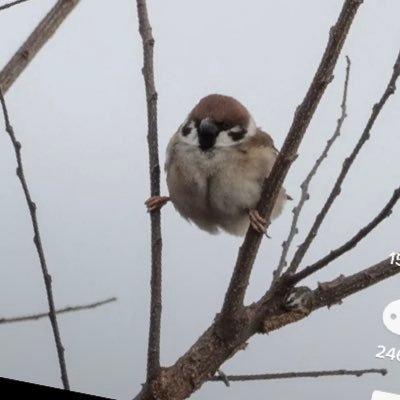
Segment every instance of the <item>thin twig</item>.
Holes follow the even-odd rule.
[[[244,375],[225,375],[225,379],[229,382],[257,381],[286,379],[307,378],[314,378],[332,376],[353,376],[360,377],[366,374],[380,374],[384,377],[387,373],[387,369],[373,369],[353,370],[339,369],[341,370],[321,371],[295,372],[279,373],[256,374]],[[209,381],[214,382],[224,382],[224,377],[218,376],[214,376],[209,379]]]
[[[29,0],[17,0],[9,3],[7,3],[5,4],[0,6],[0,11],[7,9],[11,7],[27,1]]]
[[[55,311],[56,314],[61,314],[78,311],[91,309],[105,305],[112,302],[116,301],[117,299],[116,297],[112,297],[101,301],[84,305],[73,306],[69,306]],[[38,320],[49,316],[49,312],[45,312],[41,313],[33,314],[23,316],[15,317],[4,318],[0,318],[0,324],[6,324],[20,322]]]
[[[270,174],[264,183],[259,204],[257,208],[260,213],[268,221],[280,189],[291,165],[297,155],[298,149],[322,96],[332,79],[332,74],[344,42],[357,11],[363,1],[357,0],[345,0],[341,12],[335,25],[331,28],[328,42],[317,71],[302,103],[296,110],[293,121],[281,150]],[[233,274],[225,297],[221,315],[221,319],[226,328],[226,332],[232,331],[235,325],[234,316],[239,315],[242,308],[245,294],[256,255],[263,235],[257,234],[254,230],[249,229],[239,252]]]
[[[371,115],[360,138],[349,157],[345,159],[340,173],[325,204],[316,218],[305,240],[298,248],[287,271],[287,272],[292,274],[295,273],[304,257],[311,244],[316,236],[321,225],[334,201],[341,191],[341,186],[349,170],[364,144],[365,144],[370,137],[371,130],[376,120],[389,97],[395,92],[396,86],[396,81],[400,74],[400,51],[393,68],[393,72],[389,82],[379,102],[373,106]]]
[[[351,63],[349,57],[346,55],[346,61],[347,65],[341,104],[341,114],[337,121],[337,124],[333,134],[327,142],[325,147],[308,174],[306,178],[300,186],[301,190],[301,196],[299,202],[293,209],[293,217],[289,233],[287,238],[282,245],[282,252],[278,266],[274,273],[272,284],[273,285],[280,276],[284,268],[287,264],[287,255],[295,235],[298,233],[298,221],[304,205],[309,198],[309,186],[314,176],[315,176],[323,161],[327,157],[330,150],[337,138],[340,136],[343,123],[347,116],[347,97]]]
[[[56,4],[53,7],[41,21],[27,39],[17,51],[10,60],[0,72],[0,86],[5,94],[11,86],[43,46],[49,40],[59,27],[61,24],[79,2],[81,0],[58,0]]]
[[[160,194],[160,171],[158,151],[157,103],[157,94],[154,81],[154,69],[153,65],[154,41],[145,0],[137,0],[137,8],[139,23],[139,31],[142,39],[143,47],[143,59],[144,65],[142,70],[144,78],[147,104],[148,132],[147,136],[149,153],[149,164],[150,176],[151,196],[156,196]],[[160,365],[160,345],[162,302],[162,247],[161,224],[160,210],[155,210],[150,213],[151,223],[151,293],[150,316],[147,368],[147,382],[159,371]]]
[[[333,261],[353,248],[374,229],[385,219],[391,215],[393,207],[394,207],[400,198],[400,187],[394,191],[392,196],[388,202],[376,217],[349,240],[345,243],[331,252],[327,255],[311,265],[308,266],[293,276],[293,279],[291,280],[294,284],[299,282],[314,273],[320,270]]]
[[[43,276],[49,307],[49,316],[51,323],[55,341],[61,373],[61,378],[64,389],[69,390],[69,384],[64,352],[57,320],[52,287],[52,279],[50,274],[49,274],[44,251],[40,235],[39,226],[37,218],[37,206],[32,200],[25,176],[23,166],[21,154],[21,143],[16,139],[14,131],[11,125],[5,101],[2,91],[0,87],[0,97],[5,123],[5,128],[11,140],[14,149],[17,162],[17,168],[16,172],[22,186],[23,191],[28,207],[31,219],[34,235],[33,241],[37,251]]]

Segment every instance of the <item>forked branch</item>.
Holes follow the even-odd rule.
[[[243,303],[252,268],[262,236],[249,229],[239,254],[221,312],[210,326],[190,348],[172,366],[164,368],[152,368],[149,374],[149,362],[147,380],[139,394],[134,398],[140,400],[180,400],[188,397],[215,374],[223,363],[245,347],[247,341],[256,333],[269,332],[304,318],[317,309],[340,303],[343,299],[400,272],[400,268],[391,264],[388,259],[350,276],[342,276],[330,282],[322,283],[312,292],[313,302],[309,312],[287,311],[283,306],[286,296],[293,286],[289,274],[283,274],[259,301],[247,307]],[[307,128],[326,88],[332,78],[332,74],[342,47],[355,15],[362,2],[361,0],[346,0],[344,4],[337,22],[331,30],[327,46],[315,76],[303,101],[296,112],[290,129],[272,172],[265,182],[258,211],[269,218],[274,203],[283,181],[296,155]],[[149,126],[149,146],[156,146],[152,149],[157,152],[156,119],[156,96],[152,66],[153,40],[144,1],[137,0],[140,26],[143,41],[145,66],[143,71],[145,76]],[[159,180],[158,152],[156,162],[150,171]],[[154,361],[156,352],[151,353],[149,346],[149,361]],[[156,271],[161,272],[161,259]],[[151,145],[150,137],[156,140]],[[152,292],[152,303],[155,298]],[[159,335],[159,329],[154,333]],[[158,191],[151,194],[158,195]],[[152,340],[150,331],[150,344]],[[161,244],[161,234],[159,238]]]
[[[320,270],[336,259],[352,249],[384,220],[391,215],[393,208],[400,199],[400,187],[393,192],[393,194],[391,198],[375,218],[344,244],[332,251],[327,255],[311,265],[308,266],[293,276],[292,283],[297,283],[309,276]]]
[[[327,142],[325,147],[313,166],[305,179],[300,186],[301,190],[301,196],[299,202],[293,209],[293,214],[292,221],[288,236],[282,245],[282,251],[279,263],[273,277],[272,286],[280,276],[284,268],[287,264],[287,256],[292,243],[295,236],[298,232],[298,224],[299,218],[305,203],[309,198],[309,187],[312,180],[316,174],[324,160],[328,155],[330,150],[334,143],[340,135],[343,124],[347,116],[347,97],[351,63],[349,57],[346,56],[346,71],[341,106],[341,114],[337,121],[337,124],[333,134]]]
[[[234,338],[222,339],[215,322],[210,326],[191,347],[186,353],[179,358],[173,366],[162,369],[155,379],[145,385],[142,390],[134,399],[140,400],[167,399],[181,400],[186,398],[212,376],[214,376],[220,365],[243,348],[248,339],[256,333],[268,333],[305,318],[310,314],[285,311],[278,306],[282,303],[281,293],[276,296],[265,298],[252,305],[245,308],[247,319],[246,324],[241,325],[240,333]],[[332,281],[319,284],[318,288],[313,291],[315,301],[310,313],[324,307],[330,307],[336,304],[340,304],[345,298],[370,287],[388,278],[400,273],[400,268],[392,264],[389,258],[359,272],[346,277],[342,276]],[[264,317],[258,321],[259,315]]]
[[[359,140],[353,150],[349,157],[345,159],[340,173],[330,193],[328,198],[319,214],[317,216],[305,240],[298,248],[287,271],[289,273],[294,273],[298,268],[306,253],[317,234],[320,227],[333,203],[341,191],[341,187],[353,163],[364,145],[368,140],[375,122],[389,97],[395,92],[396,86],[396,82],[400,74],[400,51],[393,67],[393,73],[381,98],[373,107],[372,112]]]
[[[388,278],[396,275],[400,273],[400,268],[391,262],[390,257],[368,268],[363,269],[355,274],[347,276],[342,275],[331,281],[318,284],[318,288],[313,291],[314,299],[314,304],[308,314],[301,313],[294,311],[288,311],[282,310],[270,315],[267,315],[260,327],[260,333],[269,333],[282,327],[308,317],[310,313],[324,307],[329,307],[341,304],[344,299],[352,295],[370,287]],[[263,299],[257,305],[258,307],[262,306]]]
[[[264,183],[260,201],[258,207],[258,211],[269,220],[279,191],[291,165],[297,155],[298,149],[323,94],[326,88],[331,81],[336,63],[354,18],[362,1],[358,0],[345,0],[341,12],[337,21],[330,31],[328,43],[312,82],[304,99],[295,112],[294,118],[279,155],[269,176]],[[227,330],[231,330],[233,325],[229,320],[239,313],[242,307],[245,294],[254,262],[262,237],[250,228],[247,233],[243,244],[240,249],[229,287],[225,296],[222,312],[222,317],[226,322]]]

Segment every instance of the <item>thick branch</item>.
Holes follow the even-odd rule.
[[[73,306],[69,306],[55,311],[56,314],[61,314],[78,311],[91,309],[105,305],[112,302],[117,300],[116,296],[108,299],[97,302],[84,305]],[[44,313],[32,314],[23,316],[6,318],[0,318],[0,324],[7,324],[12,323],[29,321],[38,320],[44,318],[49,317],[49,312],[42,312]]]
[[[78,4],[80,0],[58,0],[54,6],[38,25],[31,34],[6,65],[0,72],[0,86],[5,94],[11,86],[43,46],[49,40],[65,19],[74,8]]]
[[[327,86],[332,79],[332,74],[344,42],[356,13],[362,1],[358,0],[346,0],[344,4],[336,24],[331,28],[328,43],[317,71],[306,95],[302,103],[297,109],[291,126],[282,148],[271,173],[264,183],[260,201],[258,207],[258,211],[269,220],[276,199],[283,182],[292,163],[296,157],[298,149],[321,98]],[[250,228],[240,249],[228,290],[226,294],[222,311],[223,316],[227,322],[235,315],[240,312],[254,261],[261,241],[262,236]],[[226,322],[227,330],[231,330],[234,324]]]
[[[371,130],[376,120],[389,97],[395,92],[396,86],[396,82],[400,74],[400,51],[393,68],[393,72],[388,84],[380,100],[373,107],[371,115],[361,136],[350,156],[346,158],[343,164],[342,169],[334,186],[327,200],[319,214],[317,216],[304,242],[299,246],[287,271],[289,273],[294,273],[298,268],[303,258],[317,234],[319,229],[329,210],[336,198],[340,194],[342,184],[346,177],[349,170],[361,149],[370,137]]]
[[[400,187],[395,190],[392,196],[388,202],[376,217],[349,240],[341,246],[330,252],[330,253],[313,264],[305,268],[296,274],[293,278],[293,283],[297,283],[316,272],[320,270],[333,261],[353,248],[363,239],[385,219],[391,215],[393,208],[400,198]]]
[[[156,196],[160,194],[160,171],[158,151],[157,105],[157,93],[155,88],[154,77],[153,57],[154,41],[150,24],[145,0],[137,0],[137,8],[139,23],[139,29],[143,44],[143,53],[144,65],[142,70],[145,83],[147,106],[148,130],[147,136],[149,152],[150,181],[151,189],[151,196]],[[162,262],[162,243],[160,209],[150,212],[151,224],[151,294],[150,317],[148,350],[147,369],[147,380],[149,381],[158,371],[160,367],[160,338],[162,303],[162,272],[161,268]]]
[[[323,283],[319,283],[318,288],[313,291],[314,295],[314,303],[310,313],[323,307],[330,307],[336,304],[341,304],[343,299],[376,284],[390,277],[400,273],[400,268],[392,264],[390,258],[382,261],[372,266],[354,274],[346,277],[342,275],[332,281]],[[284,326],[298,321],[310,315],[293,311],[282,311],[274,315],[270,315],[265,318],[262,325],[261,332],[266,333],[279,329]]]
[[[296,372],[278,373],[257,374],[243,375],[232,375],[214,376],[208,380],[212,382],[221,382],[228,383],[233,382],[274,380],[304,378],[314,378],[332,376],[353,376],[360,377],[366,374],[380,374],[384,377],[387,373],[387,369],[373,369],[351,370],[341,369],[339,370]]]
[[[20,181],[30,214],[34,236],[33,240],[37,251],[45,285],[49,307],[49,315],[54,335],[61,373],[61,378],[64,388],[65,389],[69,389],[69,384],[65,359],[64,354],[64,348],[62,343],[57,320],[52,287],[52,278],[48,271],[45,255],[40,235],[39,226],[37,218],[37,206],[32,200],[25,176],[23,166],[21,154],[21,143],[17,141],[12,126],[11,126],[5,101],[1,89],[0,90],[0,99],[4,116],[6,130],[13,145],[17,162],[17,175]]]
[[[341,131],[344,121],[347,116],[347,99],[348,87],[351,63],[349,57],[346,56],[346,60],[347,64],[341,106],[341,113],[339,118],[338,118],[336,127],[331,138],[327,141],[326,145],[318,159],[316,161],[306,178],[300,186],[301,190],[301,196],[297,205],[293,209],[293,216],[291,225],[287,239],[282,243],[282,251],[279,263],[273,278],[272,285],[274,284],[281,274],[284,268],[287,264],[287,255],[295,235],[298,233],[298,221],[304,205],[309,198],[309,187],[312,180],[316,174],[322,163],[327,156],[336,139],[340,136]]]
[[[247,319],[240,328],[240,333],[234,337],[221,337],[216,321],[209,327],[186,353],[172,366],[161,370],[155,379],[145,385],[135,399],[146,400],[178,400],[185,399],[211,377],[215,375],[220,366],[237,352],[244,348],[247,340],[257,332],[269,332],[280,328],[295,321],[296,316],[298,321],[307,315],[291,312],[285,312],[278,306],[283,303],[283,298],[278,296],[271,296],[245,308]],[[400,272],[400,267],[390,264],[390,258],[348,277],[343,277],[327,283],[322,283],[314,292],[315,301],[312,311],[339,303],[345,298],[369,287]],[[258,320],[258,313],[261,309],[264,319]]]

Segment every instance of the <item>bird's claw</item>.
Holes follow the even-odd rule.
[[[160,209],[170,200],[170,197],[166,196],[153,196],[151,197],[145,201],[145,204],[147,208],[147,212],[151,212],[155,210]]]
[[[256,232],[264,234],[267,238],[272,238],[268,235],[267,230],[267,223],[266,219],[262,217],[256,209],[249,210],[249,216],[250,224],[252,227]]]

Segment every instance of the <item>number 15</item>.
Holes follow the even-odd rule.
[[[391,265],[395,265],[400,267],[400,253],[394,253],[394,252],[390,254],[390,263]]]

